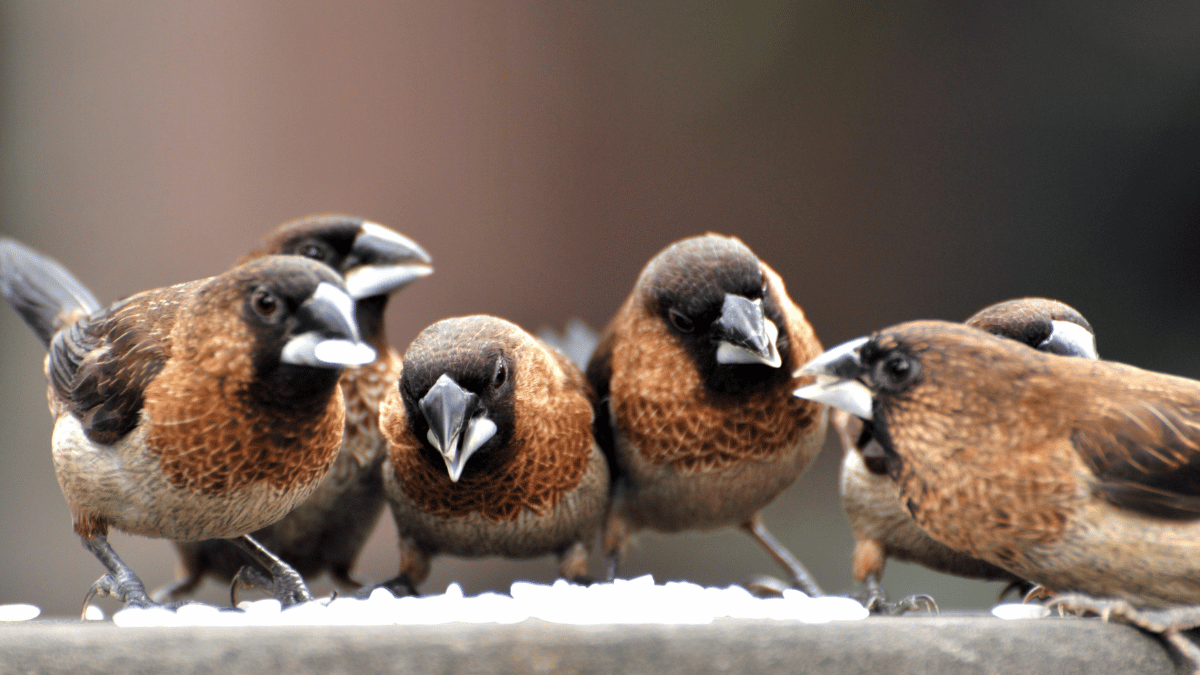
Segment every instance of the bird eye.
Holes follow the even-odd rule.
[[[676,309],[669,309],[669,317],[675,328],[684,333],[691,333],[695,327],[694,321]]]
[[[256,290],[252,298],[251,303],[255,311],[261,316],[265,318],[270,318],[278,312],[281,304],[278,298],[270,290],[263,288]]]
[[[893,353],[880,361],[876,367],[875,378],[880,386],[890,389],[899,389],[911,383],[919,373],[919,369],[915,361],[905,354],[899,353]]]
[[[328,248],[315,241],[309,241],[302,244],[296,252],[300,255],[314,260],[323,262],[327,260],[329,256]]]
[[[496,367],[493,377],[493,388],[499,388],[503,386],[507,380],[508,376],[508,368],[503,358],[499,358]]]

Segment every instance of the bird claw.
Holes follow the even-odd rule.
[[[1161,609],[1139,609],[1123,599],[1098,598],[1082,594],[1063,594],[1054,597],[1046,603],[1047,607],[1079,615],[1096,615],[1106,622],[1116,621],[1134,626],[1152,633],[1162,634],[1172,631],[1190,630],[1200,626],[1200,606],[1186,606]]]
[[[1106,622],[1115,620],[1161,636],[1164,641],[1175,649],[1190,664],[1193,673],[1200,673],[1200,648],[1183,632],[1200,627],[1200,606],[1195,605],[1157,609],[1139,609],[1123,599],[1098,598],[1082,594],[1062,594],[1051,599],[1045,606],[1079,615],[1096,615]]]
[[[280,570],[276,575],[272,576],[258,568],[247,565],[242,567],[231,582],[230,597],[233,606],[237,607],[237,592],[239,588],[245,589],[260,588],[267,592],[285,608],[314,599],[302,578],[289,568]]]
[[[873,615],[899,616],[911,611],[923,609],[929,614],[938,615],[940,611],[935,599],[927,594],[911,594],[895,602],[889,601],[886,594],[880,589],[873,589],[867,591],[860,600],[865,608]]]
[[[760,598],[775,598],[782,597],[785,590],[793,589],[793,586],[775,577],[765,575],[761,575],[753,578],[744,584],[744,587],[753,595]]]
[[[396,597],[418,596],[419,594],[414,585],[407,574],[401,574],[393,578],[382,582],[374,586],[365,586],[356,593],[354,597],[358,599],[368,599],[373,591],[378,588],[386,589]]]
[[[937,615],[941,612],[933,597],[927,594],[911,594],[895,602],[886,602],[879,603],[877,611],[878,613],[896,616],[912,611],[923,609],[930,615]]]
[[[152,607],[157,605],[147,594],[141,581],[134,576],[123,576],[119,579],[111,572],[103,575],[90,587],[83,601],[82,606],[81,616],[86,616],[87,607],[93,598],[100,596],[112,597],[129,607]]]

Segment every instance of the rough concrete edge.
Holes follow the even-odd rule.
[[[431,626],[372,626],[122,629],[107,623],[37,621],[0,627],[0,673],[91,673],[242,673],[286,675],[392,672],[401,673],[620,673],[658,675],[712,672],[759,674],[817,672],[830,674],[880,672],[896,675],[948,672],[967,674],[1136,672],[1174,674],[1177,667],[1160,641],[1130,627],[1089,620],[1053,619],[1006,621],[983,617],[902,617],[813,625],[794,622],[725,620],[698,626],[631,625],[575,626],[532,620],[512,625],[460,623]]]

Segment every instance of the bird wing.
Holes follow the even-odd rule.
[[[165,337],[173,323],[176,307],[172,302],[151,301],[147,294],[139,294],[79,321],[58,332],[49,347],[47,372],[52,389],[68,410],[79,418],[84,432],[91,441],[104,444],[116,442],[137,425],[143,405],[145,388],[162,369],[168,356]]]
[[[1111,504],[1152,516],[1178,520],[1200,520],[1200,406],[1189,404],[1182,396],[1155,396],[1136,391],[1124,405],[1107,405],[1090,424],[1077,426],[1072,432],[1071,439],[1079,455],[1095,476],[1093,491]]]

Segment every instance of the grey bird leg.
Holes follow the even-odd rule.
[[[228,540],[242,550],[257,564],[263,569],[243,567],[234,579],[231,594],[231,600],[239,583],[246,587],[258,586],[264,588],[285,607],[314,599],[301,576],[292,568],[263,547],[249,535],[243,535]]]
[[[802,563],[772,535],[763,523],[760,514],[755,514],[751,519],[739,526],[753,537],[789,574],[795,587],[812,597],[823,596],[823,592]]]

